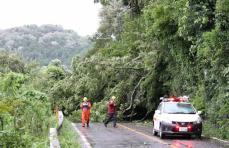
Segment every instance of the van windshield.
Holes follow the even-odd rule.
[[[193,108],[191,104],[187,103],[168,103],[170,102],[164,104],[164,113],[173,114],[195,114],[196,112],[194,108]]]

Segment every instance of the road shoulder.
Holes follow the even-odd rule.
[[[92,148],[91,144],[89,143],[87,139],[82,133],[81,131],[80,133],[80,131],[77,127],[75,123],[72,123],[72,125],[74,129],[78,134],[80,137],[80,143],[82,148]]]

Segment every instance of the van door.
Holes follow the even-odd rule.
[[[161,117],[162,109],[162,103],[160,103],[156,111],[155,112],[154,117],[153,121],[154,119],[154,129],[159,130],[160,121]]]

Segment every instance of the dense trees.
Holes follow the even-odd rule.
[[[27,116],[31,119],[22,132],[34,138],[45,135],[41,132],[47,132],[47,125],[51,123],[45,119],[51,114],[51,106],[60,105],[65,115],[69,116],[74,120],[80,119],[79,103],[84,96],[88,97],[93,103],[92,114],[92,120],[101,121],[105,118],[106,103],[111,95],[117,96],[118,110],[118,117],[125,120],[140,119],[151,119],[154,111],[159,102],[159,97],[165,94],[172,95],[189,95],[193,103],[198,110],[204,111],[205,134],[210,134],[228,139],[229,128],[228,119],[229,106],[228,102],[229,78],[229,22],[229,4],[227,0],[145,0],[100,0],[104,6],[101,15],[101,25],[94,37],[95,45],[85,57],[76,56],[72,59],[71,70],[65,68],[60,60],[43,61],[47,66],[40,68],[35,63],[26,64],[17,56],[3,52],[0,55],[0,90],[0,119],[10,119],[6,123],[13,123],[14,117],[18,115],[14,129],[21,129],[20,121],[24,121]],[[78,36],[70,31],[65,32],[61,27],[45,26],[41,27],[33,26],[25,27],[7,30],[14,33],[9,36],[1,31],[0,36],[4,36],[0,44],[9,49],[21,51],[30,54],[29,50],[15,48],[20,44],[8,38],[20,37],[15,32],[27,32],[34,37],[39,40],[39,51],[46,53],[55,50],[75,47],[73,43],[78,43]],[[34,43],[34,47],[38,45],[29,35],[28,47]],[[38,32],[30,34],[32,28]],[[31,130],[38,135],[31,134],[27,129]],[[87,41],[85,45],[79,47],[88,47]],[[20,138],[19,131],[16,138]],[[65,51],[69,55],[73,53]],[[70,56],[64,55],[64,59]],[[40,120],[45,122],[41,124]],[[26,105],[27,109],[23,110]]]
[[[228,138],[228,82],[229,84],[228,75],[228,43],[229,39],[228,20],[229,15],[228,10],[229,6],[227,0],[215,0],[209,1],[201,0],[197,1],[183,0],[179,1],[171,0],[157,0],[145,1],[135,0],[125,1],[107,0],[101,1],[104,6],[101,13],[102,21],[98,33],[93,37],[96,42],[94,49],[88,54],[86,58],[74,58],[72,65],[73,70],[72,75],[68,76],[60,83],[55,86],[52,93],[55,95],[61,92],[62,103],[65,109],[66,114],[77,114],[74,110],[78,109],[78,104],[83,95],[89,97],[93,102],[97,102],[94,109],[97,114],[94,115],[96,120],[100,120],[97,115],[101,115],[105,110],[104,102],[112,95],[118,96],[119,113],[119,117],[123,119],[141,119],[150,118],[155,108],[159,102],[159,97],[165,94],[172,95],[189,95],[197,108],[204,111],[206,129],[210,127],[213,134],[224,138]],[[219,129],[217,132],[211,129]],[[120,23],[116,22],[121,19]],[[111,38],[114,34],[115,38]]]
[[[14,54],[8,54],[7,52],[1,51],[0,52],[0,71],[1,73],[13,71],[11,72],[17,72],[21,73],[19,72],[24,73],[25,71],[25,65],[23,61],[17,56]]]
[[[50,61],[57,58],[62,61],[64,65],[70,65],[71,59],[74,54],[84,55],[87,50],[91,47],[91,42],[85,37],[81,37],[75,32],[71,30],[64,30],[61,26],[53,25],[43,25],[39,27],[35,25],[27,25],[29,26],[18,27],[10,29],[0,31],[0,48],[6,49],[6,51],[16,52],[17,53],[27,60],[35,60],[43,65],[47,65]]]
[[[30,147],[33,145],[39,145],[44,147],[48,143],[47,135],[49,128],[51,124],[51,104],[48,98],[47,94],[43,93],[34,87],[34,79],[39,76],[39,73],[32,75],[32,69],[26,64],[22,61],[16,55],[3,52],[1,52],[0,61],[1,61],[0,84],[0,121],[1,125],[0,140],[0,146],[5,147]]]

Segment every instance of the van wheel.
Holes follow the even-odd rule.
[[[159,137],[162,139],[166,138],[165,137],[165,133],[164,135],[162,125],[160,125],[159,130]]]
[[[199,139],[201,139],[201,134],[203,133],[200,132],[196,134],[196,137]]]
[[[153,134],[155,137],[158,133],[153,127]]]
[[[192,137],[191,133],[190,135],[189,133],[187,136],[188,139],[191,139]]]

